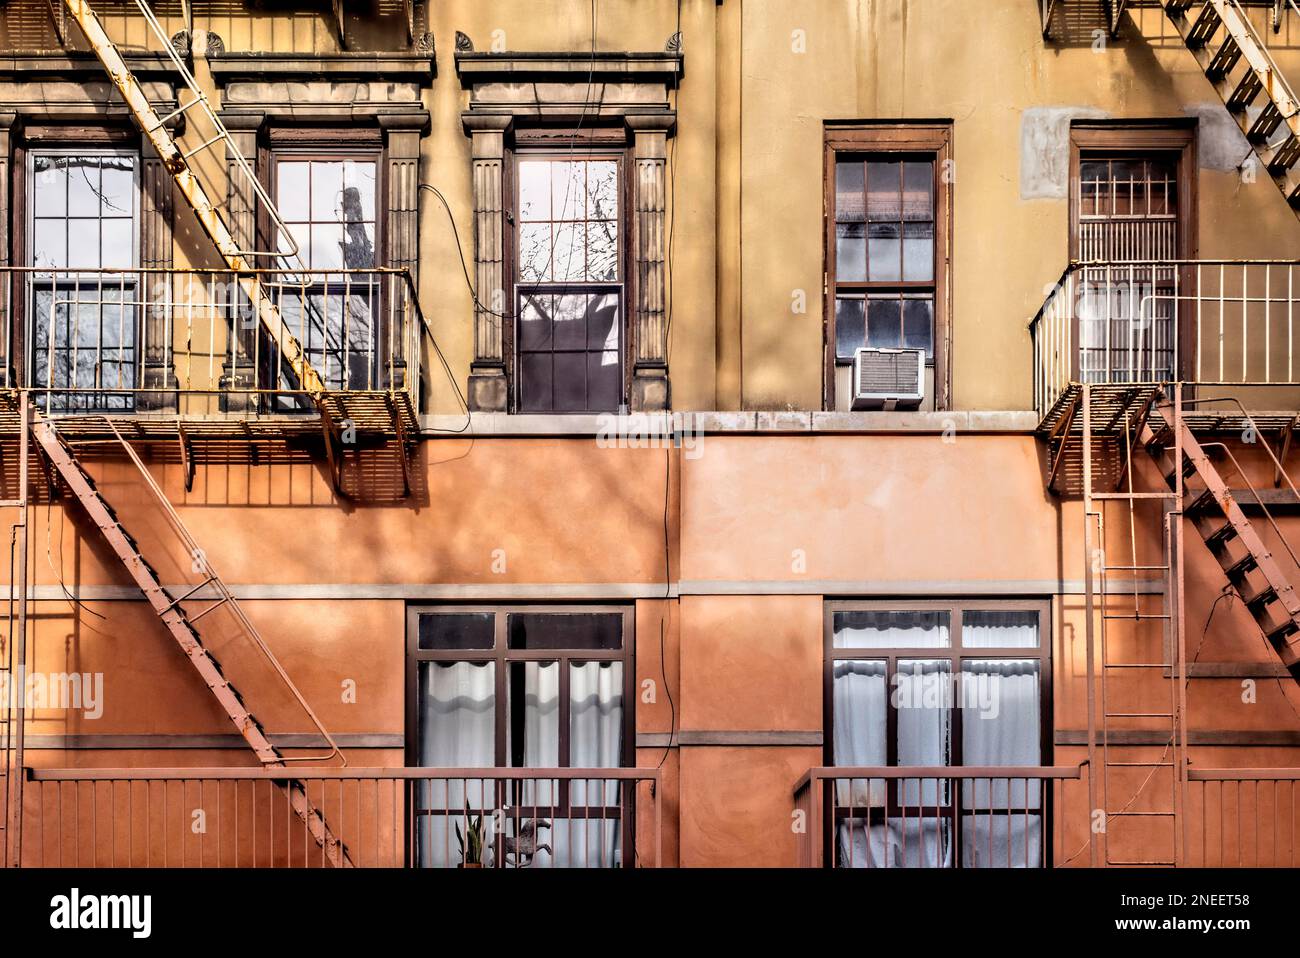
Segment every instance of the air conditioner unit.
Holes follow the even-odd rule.
[[[925,383],[925,351],[920,349],[860,348],[855,351],[853,369],[853,397],[852,406],[853,410],[878,409],[917,408],[923,399]]]

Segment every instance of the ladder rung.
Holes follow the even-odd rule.
[[[1214,83],[1228,75],[1241,57],[1241,50],[1234,36],[1229,33],[1205,70],[1208,78]]]
[[[1103,618],[1109,620],[1132,621],[1154,620],[1169,619],[1170,614],[1140,613],[1134,613],[1132,614],[1103,614]]]
[[[1275,176],[1279,176],[1290,170],[1300,159],[1300,139],[1292,134],[1277,148],[1268,164],[1269,172]]]
[[[1171,812],[1151,811],[1119,811],[1117,812],[1107,812],[1107,817],[1174,817],[1175,813]]]
[[[1170,718],[1174,718],[1173,713],[1143,712],[1109,712],[1104,714],[1104,718]]]
[[[1130,767],[1147,768],[1174,767],[1174,763],[1126,762],[1106,762],[1106,767]]]
[[[187,160],[200,152],[204,151],[210,146],[224,139],[220,134],[217,134],[197,146],[193,149],[183,154],[184,158]]]
[[[1171,669],[1173,666],[1169,663],[1103,663],[1103,668],[1148,668]]]
[[[1272,136],[1282,121],[1282,114],[1274,102],[1270,100],[1264,106],[1260,113],[1253,122],[1247,132],[1247,137],[1251,142],[1259,144],[1267,142]]]

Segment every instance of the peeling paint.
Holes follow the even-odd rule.
[[[1252,149],[1237,123],[1221,102],[1207,102],[1183,106],[1183,112],[1187,115],[1198,119],[1197,154],[1199,168],[1226,172],[1237,170],[1248,156],[1252,155]]]
[[[1020,194],[1022,200],[1041,199],[1065,199],[1068,195],[1069,155],[1069,133],[1071,121],[1077,119],[1106,119],[1110,114],[1094,107],[1032,107],[1023,111],[1021,123],[1021,151]]]

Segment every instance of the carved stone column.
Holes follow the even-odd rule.
[[[170,269],[173,265],[173,179],[146,138],[142,144],[141,249],[141,266],[147,269]],[[169,323],[165,305],[151,305],[145,309],[140,328],[143,341],[141,353],[141,387],[149,391],[139,394],[137,407],[149,410],[176,410],[178,402],[178,381],[172,360],[172,343],[167,340],[174,327]],[[144,274],[142,280],[144,286],[142,300],[149,304],[167,304],[175,294],[173,278],[166,274]],[[171,390],[167,392],[155,392],[151,390]]]
[[[227,312],[226,320],[234,313],[233,331],[236,337],[236,349],[226,349],[220,385],[223,411],[254,412],[258,409],[257,395],[258,373],[254,361],[256,341],[259,332],[256,322],[243,322],[239,312],[240,308],[252,308],[241,302],[241,294],[234,287],[226,292],[227,299],[237,307]],[[234,155],[228,149],[227,162],[227,199],[226,220],[234,240],[241,249],[257,249],[257,200],[252,184],[238,171]],[[259,114],[229,116],[223,120],[229,131],[233,145],[257,174],[258,136],[265,117]],[[267,386],[274,385],[278,371],[272,371],[272,381]]]
[[[475,285],[479,301],[474,309],[474,355],[469,379],[468,400],[471,410],[505,412],[508,406],[508,379],[505,366],[504,329],[512,310],[505,300],[505,200],[503,183],[505,136],[512,118],[504,115],[465,116],[465,126],[471,137],[475,252]]]
[[[425,115],[410,115],[380,116],[380,124],[386,131],[387,195],[387,214],[384,259],[379,265],[408,271],[418,291],[419,239],[419,221],[418,212],[420,140],[427,123]],[[404,384],[409,357],[404,354],[405,345],[400,330],[391,331],[380,328],[381,354],[380,382],[383,388],[401,388]],[[382,313],[383,319],[394,319],[401,315],[392,305]]]
[[[634,136],[634,203],[632,233],[636,299],[632,335],[634,359],[630,401],[633,410],[660,411],[670,409],[671,396],[668,372],[665,262],[666,258],[666,183],[667,139],[674,122],[672,115],[633,115],[625,119]]]

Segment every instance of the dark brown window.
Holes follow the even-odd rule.
[[[863,347],[922,349],[933,372],[932,405],[942,406],[946,400],[946,362],[948,227],[948,128],[928,125],[904,126],[828,127],[826,137],[827,159],[827,403],[834,408],[837,372],[851,367],[856,349]]]
[[[555,155],[519,153],[515,166],[516,197],[515,262],[517,408],[523,412],[593,412],[618,410],[624,399],[624,300],[624,216],[623,155],[571,151]]]
[[[949,602],[833,602],[826,605],[826,698],[827,762],[837,766],[1040,766],[1050,757],[1047,604],[1024,602],[953,601]],[[1047,795],[1042,783],[1031,779],[973,782],[942,779],[861,779],[837,781],[833,795],[836,815],[834,860],[839,865],[939,867],[994,865],[1041,865],[1046,854]]]
[[[504,608],[449,606],[412,608],[408,622],[408,720],[412,733],[409,763],[423,767],[464,768],[610,768],[634,765],[633,657],[632,612],[629,607],[525,606]],[[446,864],[455,851],[438,832],[444,816],[460,816],[467,800],[476,808],[526,807],[534,817],[550,823],[552,847],[537,864],[620,864],[629,836],[631,790],[612,780],[557,780],[493,781],[487,772],[482,779],[467,777],[457,783],[422,786],[433,791],[421,798],[423,856],[431,864]]]

